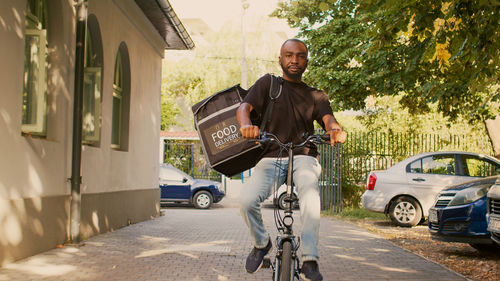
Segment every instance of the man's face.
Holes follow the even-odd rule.
[[[302,75],[306,69],[308,61],[307,56],[308,56],[307,49],[305,45],[299,42],[293,41],[288,41],[283,46],[280,53],[279,62],[281,66],[284,73],[284,78],[288,80],[297,81],[301,81]]]

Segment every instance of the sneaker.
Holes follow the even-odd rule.
[[[250,273],[254,273],[258,271],[262,266],[264,257],[269,251],[272,247],[272,244],[270,240],[265,248],[256,248],[254,247],[248,256],[246,260],[246,264],[245,267],[247,272]]]
[[[319,271],[318,265],[316,261],[305,261],[302,266],[300,276],[303,280],[308,281],[321,281],[324,279]]]

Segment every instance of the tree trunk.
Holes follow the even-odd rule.
[[[500,116],[498,116],[494,119],[490,119],[485,121],[486,128],[488,132],[492,145],[495,157],[499,159],[500,159]]]

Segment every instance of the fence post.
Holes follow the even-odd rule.
[[[190,160],[191,164],[191,176],[194,177],[194,159],[195,161],[194,156],[194,144],[191,144],[191,162]]]

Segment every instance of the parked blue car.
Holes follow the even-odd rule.
[[[428,226],[432,239],[447,242],[455,242],[468,243],[473,247],[480,251],[487,251],[498,250],[492,240],[490,233],[487,229],[488,226],[486,217],[487,211],[487,199],[486,195],[491,187],[500,176],[492,176],[448,187],[440,191],[433,206],[429,209]]]
[[[211,207],[212,203],[218,203],[224,198],[225,192],[221,187],[221,183],[213,181],[200,179],[195,179],[178,169],[169,164],[160,164],[159,185],[161,192],[160,204],[163,204],[173,202],[181,202],[192,203],[196,208],[203,209],[207,209]]]

